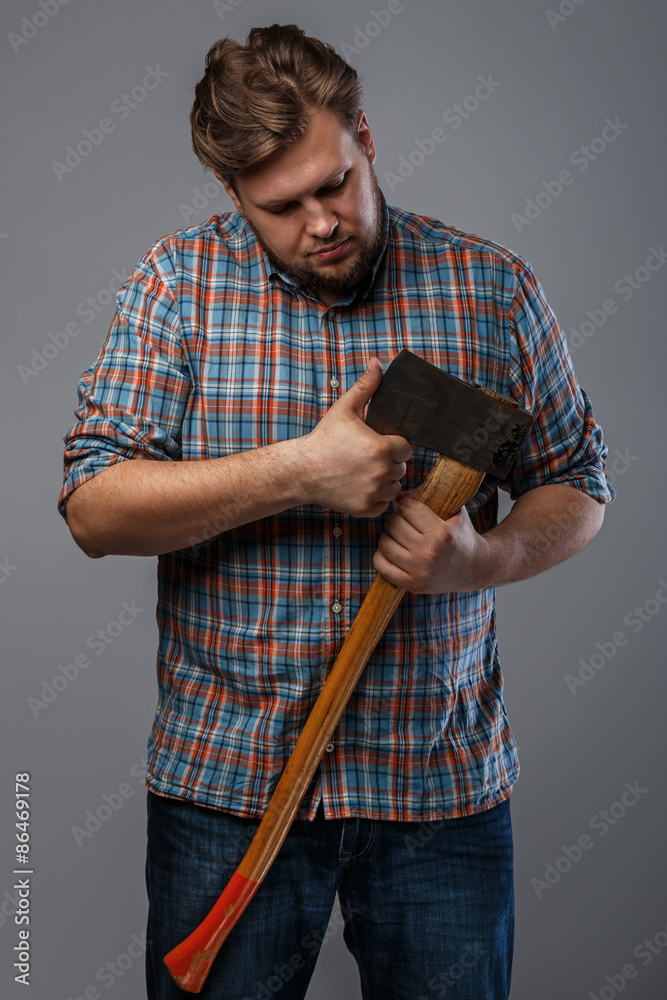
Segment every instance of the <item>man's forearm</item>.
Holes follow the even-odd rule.
[[[498,586],[532,577],[576,554],[593,538],[601,526],[604,515],[604,505],[573,487],[564,484],[541,486],[524,494],[516,500],[506,518],[482,537],[487,545],[486,586]]]
[[[120,461],[78,487],[67,502],[67,521],[75,541],[91,558],[108,554],[153,556],[195,545],[224,531],[303,504],[315,504],[356,516],[378,517],[398,493],[411,451],[409,443],[399,436],[378,434],[363,422],[364,408],[383,376],[379,360],[372,358],[367,370],[348,391],[335,402],[312,431],[301,437],[215,459],[179,462],[138,459]]]
[[[67,507],[68,525],[78,545],[92,558],[108,554],[150,556],[191,546],[233,527],[274,514],[297,504],[296,481],[288,474],[295,458],[290,452],[293,442],[283,442],[262,449],[211,460],[184,462],[133,460],[122,461],[95,476],[72,494]]]

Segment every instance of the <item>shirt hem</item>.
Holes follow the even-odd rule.
[[[458,802],[454,807],[446,805],[446,799],[453,797],[451,793],[443,793],[443,806],[431,806],[420,813],[415,809],[382,808],[378,806],[366,807],[342,804],[325,811],[325,819],[341,819],[356,818],[383,821],[426,823],[444,819],[458,819],[482,813],[500,804],[509,797],[519,777],[518,763],[497,787],[494,794],[481,800]],[[247,819],[261,819],[268,805],[257,807],[250,805],[234,804],[227,799],[203,794],[198,788],[193,789],[164,782],[149,773],[146,777],[146,786],[151,792],[162,797],[188,801],[194,805],[217,810]],[[318,794],[318,806],[302,805],[296,815],[294,820],[313,820],[323,796]],[[484,793],[484,788],[479,788],[480,795]]]

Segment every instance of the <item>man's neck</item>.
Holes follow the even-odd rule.
[[[316,289],[313,294],[327,307],[333,306],[341,297],[341,293],[325,290],[318,291]]]

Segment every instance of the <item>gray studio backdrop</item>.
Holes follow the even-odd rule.
[[[577,557],[545,575],[498,592],[500,645],[509,717],[520,748],[522,773],[512,797],[516,852],[517,930],[512,1000],[660,1000],[667,994],[667,898],[665,893],[664,694],[667,575],[664,517],[664,334],[667,219],[665,208],[664,65],[665,8],[654,0],[470,0],[273,0],[5,0],[2,6],[3,196],[1,209],[3,498],[0,550],[3,667],[0,839],[0,995],[4,998],[141,1000],[144,996],[144,757],[156,699],[155,559],[112,557],[92,562],[77,549],[55,507],[61,479],[62,437],[73,421],[78,375],[96,358],[114,312],[114,290],[156,239],[232,206],[191,152],[187,117],[208,46],[223,34],[243,38],[251,26],[292,21],[333,44],[365,76],[365,106],[378,148],[377,174],[389,202],[505,244],[531,261],[568,337],[578,378],[591,397],[609,448],[609,475],[618,493],[599,536]],[[334,913],[308,999],[360,998],[357,973]],[[15,775],[29,774],[30,826],[15,828]],[[29,987],[15,980],[20,930],[29,929]],[[437,1000],[466,969],[445,969],[431,996]],[[27,833],[29,866],[21,863],[18,833]],[[266,990],[280,999],[279,977]]]

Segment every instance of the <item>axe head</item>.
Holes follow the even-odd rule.
[[[478,385],[472,385],[442,370],[403,348],[388,366],[367,410],[366,423],[378,433],[400,435],[412,444],[436,450],[441,454],[458,462],[502,479],[510,470],[534,418],[509,398]]]

